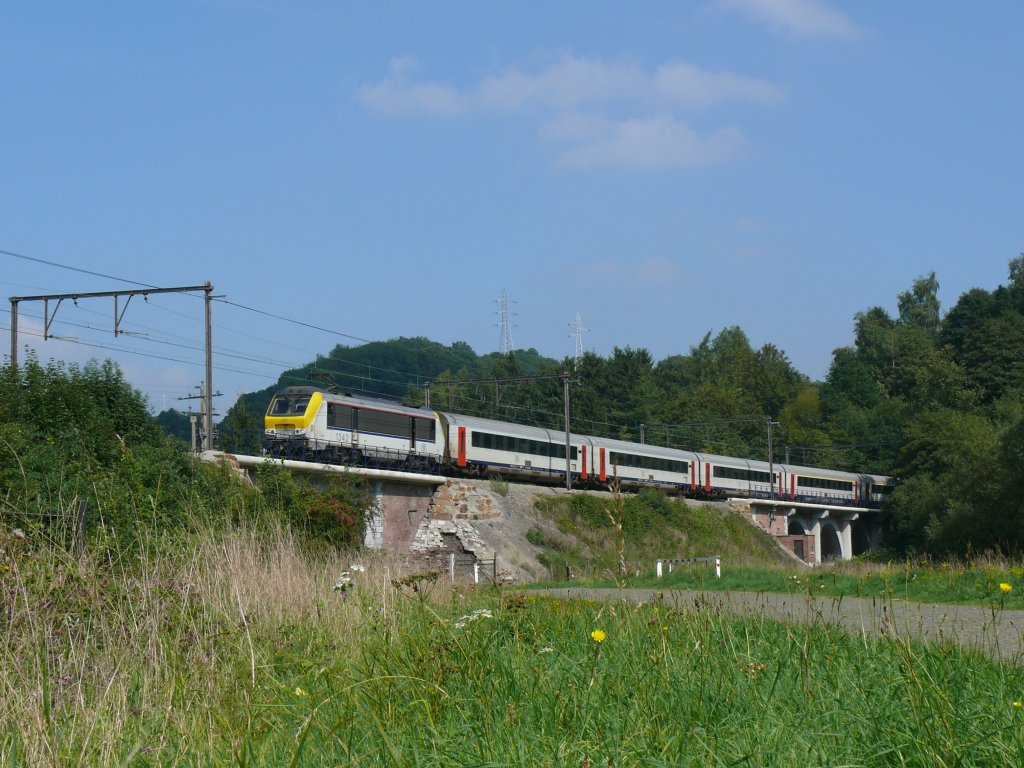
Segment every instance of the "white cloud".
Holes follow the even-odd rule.
[[[746,144],[740,129],[732,127],[719,129],[702,138],[687,125],[672,118],[658,117],[645,119],[630,119],[614,122],[591,121],[550,127],[544,133],[554,139],[572,139],[575,143],[560,154],[560,161],[567,166],[582,168],[617,167],[621,168],[644,169],[691,167],[720,162],[737,154]]]
[[[629,59],[604,60],[563,54],[530,71],[513,67],[463,89],[435,81],[414,79],[418,64],[411,58],[393,59],[388,76],[378,83],[361,87],[356,95],[368,109],[387,115],[426,114],[450,116],[469,113],[523,114],[538,121],[541,138],[562,145],[557,158],[566,166],[578,168],[610,167],[639,169],[691,167],[721,161],[735,155],[746,144],[741,131],[735,127],[721,127],[701,137],[679,115],[683,112],[708,108],[727,102],[769,104],[785,98],[783,90],[771,82],[724,71],[709,71],[685,62],[668,62],[651,69]]]
[[[385,114],[418,113],[452,115],[464,110],[463,97],[455,88],[448,85],[434,82],[416,83],[410,81],[410,76],[418,67],[417,62],[408,56],[391,60],[389,75],[377,84],[362,86],[357,92],[360,99],[371,110]]]
[[[773,28],[782,29],[801,36],[814,37],[831,37],[851,40],[862,36],[862,29],[845,14],[816,0],[715,0],[714,6],[724,10],[735,11],[753,20],[766,23]]]
[[[728,72],[711,72],[687,63],[669,62],[649,72],[632,60],[608,61],[564,55],[538,71],[528,72],[513,68],[499,75],[485,77],[477,86],[460,91],[449,85],[436,82],[414,82],[411,77],[419,65],[408,57],[392,60],[390,74],[377,84],[362,86],[357,95],[368,108],[384,113],[419,112],[454,114],[464,110],[511,112],[527,109],[564,110],[593,106],[635,105],[648,108],[701,108],[728,101],[772,102],[782,98],[783,91],[773,83]]]

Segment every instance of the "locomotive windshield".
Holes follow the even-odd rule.
[[[305,411],[309,404],[311,398],[307,395],[291,396],[278,395],[273,400],[268,411],[268,415],[275,416],[302,415]]]

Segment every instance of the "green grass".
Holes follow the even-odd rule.
[[[658,580],[650,564],[640,577],[631,576],[620,585],[640,587],[659,587],[686,590],[768,592],[833,597],[857,597],[905,600],[911,602],[977,605],[1002,609],[1024,609],[1024,566],[1001,562],[968,565],[944,564],[929,566],[907,563],[900,565],[878,565],[866,563],[838,563],[826,568],[731,567],[727,560],[723,564],[721,579],[716,579],[712,563],[675,566],[670,574],[666,563],[663,568],[663,578]],[[613,579],[574,581],[574,586],[608,587],[617,585]],[[1010,585],[1010,592],[1003,591],[1002,584]],[[554,583],[544,583],[536,587],[551,587]]]
[[[694,507],[667,497],[658,491],[647,489],[636,494],[608,495],[577,493],[566,496],[539,497],[534,505],[538,514],[565,536],[548,538],[534,533],[530,542],[545,549],[538,558],[557,576],[564,574],[568,565],[574,573],[609,577],[619,572],[623,560],[628,573],[652,569],[652,553],[671,553],[676,557],[695,557],[715,553],[724,555],[730,563],[757,566],[780,565],[786,560],[769,534],[752,525],[740,515],[708,505]],[[621,521],[621,531],[616,530],[616,521]]]
[[[711,608],[677,610],[658,603],[640,606],[571,602],[488,589],[453,588],[422,574],[400,578],[395,563],[342,552],[308,551],[285,530],[262,531],[234,528],[183,538],[157,538],[127,558],[112,549],[93,551],[81,562],[39,541],[4,538],[2,585],[5,632],[0,637],[0,765],[320,765],[809,766],[980,766],[1024,764],[1024,669],[944,644],[921,646],[886,637],[855,637],[822,623],[806,627],[722,614]],[[357,586],[348,596],[331,589],[340,570],[350,570]],[[607,633],[601,644],[590,637],[595,628]],[[368,570],[350,568],[357,556]]]

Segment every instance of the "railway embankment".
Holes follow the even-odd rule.
[[[616,572],[621,559],[631,572],[652,570],[654,560],[721,554],[731,563],[772,564],[790,561],[771,536],[724,503],[708,503],[671,499],[655,491],[617,496],[607,491],[567,491],[563,488],[482,480],[451,479],[438,488],[411,542],[410,555],[426,567],[444,569],[453,553],[462,565],[474,559],[488,565],[496,558],[494,570],[519,583],[565,578],[569,576],[598,577]]]

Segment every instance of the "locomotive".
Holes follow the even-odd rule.
[[[616,479],[623,488],[652,487],[699,497],[756,497],[845,506],[877,506],[894,487],[894,478],[882,475],[848,472],[724,456],[570,433],[567,446],[565,432],[421,408],[409,407],[383,400],[332,393],[316,387],[287,387],[273,396],[265,417],[263,448],[266,455],[335,464],[353,464],[408,471],[481,476],[495,475],[539,482],[565,482],[567,470],[576,485],[604,484]]]

